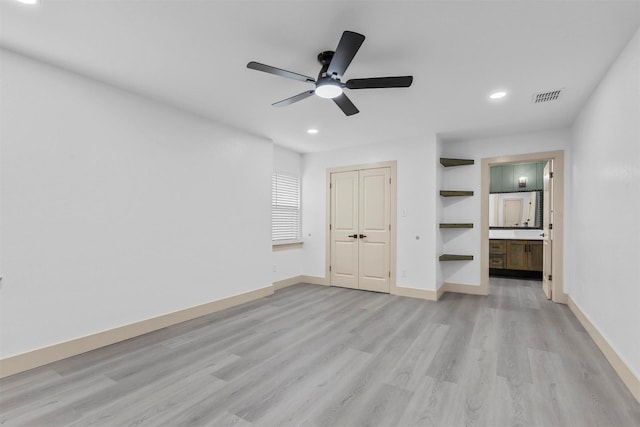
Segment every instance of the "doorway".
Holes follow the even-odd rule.
[[[395,286],[395,211],[396,207],[395,162],[389,162],[331,169],[327,170],[328,180],[328,225],[327,248],[328,272],[330,285],[378,292],[389,293]]]
[[[489,218],[490,205],[489,201],[491,174],[491,166],[519,163],[548,161],[549,169],[545,170],[545,178],[543,196],[547,198],[542,204],[546,212],[543,213],[544,224],[542,230],[536,230],[542,237],[542,245],[529,245],[524,248],[531,248],[529,254],[531,259],[539,259],[543,264],[542,268],[543,288],[546,296],[555,302],[567,304],[567,297],[563,289],[563,232],[564,210],[564,151],[556,151],[521,155],[505,156],[482,159],[481,229],[481,287],[488,295],[489,291],[489,276],[490,260],[494,264],[499,264],[496,256],[491,257],[490,247]]]

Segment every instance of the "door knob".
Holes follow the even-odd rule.
[[[355,238],[357,239],[358,237],[358,235],[356,234],[352,235],[349,235],[346,237]]]
[[[368,236],[361,234],[360,233],[359,238],[365,238]]]
[[[541,237],[544,237],[545,235],[544,231],[543,233],[540,234]]]

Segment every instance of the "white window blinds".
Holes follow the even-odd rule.
[[[272,241],[295,240],[300,240],[300,182],[298,177],[284,175],[277,173],[273,173],[272,178]]]

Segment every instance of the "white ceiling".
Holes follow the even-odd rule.
[[[76,71],[267,138],[300,152],[313,152],[360,144],[407,139],[437,133],[448,139],[495,135],[568,126],[615,58],[640,25],[640,1],[515,1],[508,2],[488,1],[334,1],[76,0],[41,0],[38,6],[27,6],[11,0],[0,0],[0,46]],[[315,77],[320,67],[315,58],[322,50],[334,50],[344,29],[362,33],[367,37],[343,79],[412,74],[415,82],[409,89],[346,90],[361,113],[347,118],[332,101],[313,97],[284,108],[271,107],[272,103],[314,87],[308,84],[246,69],[247,62],[253,60]],[[533,105],[530,100],[533,92],[565,88],[558,102]],[[503,88],[510,94],[500,102],[488,102],[488,93]],[[306,128],[319,128],[318,135],[307,135]]]

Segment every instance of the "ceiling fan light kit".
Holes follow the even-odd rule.
[[[300,74],[252,61],[247,64],[247,68],[313,84],[315,85],[315,90],[309,90],[272,104],[274,106],[283,107],[310,97],[314,94],[322,98],[333,99],[337,106],[348,116],[356,114],[360,112],[343,91],[346,88],[351,90],[358,89],[391,88],[408,87],[412,85],[413,76],[385,77],[354,79],[349,80],[344,84],[340,80],[364,41],[365,36],[351,31],[345,31],[342,36],[335,52],[331,51],[325,51],[318,54],[318,60],[322,67],[316,79]]]
[[[316,84],[315,94],[322,98],[328,99],[332,99],[342,94],[343,92],[342,88],[339,84],[330,82],[320,82]]]

